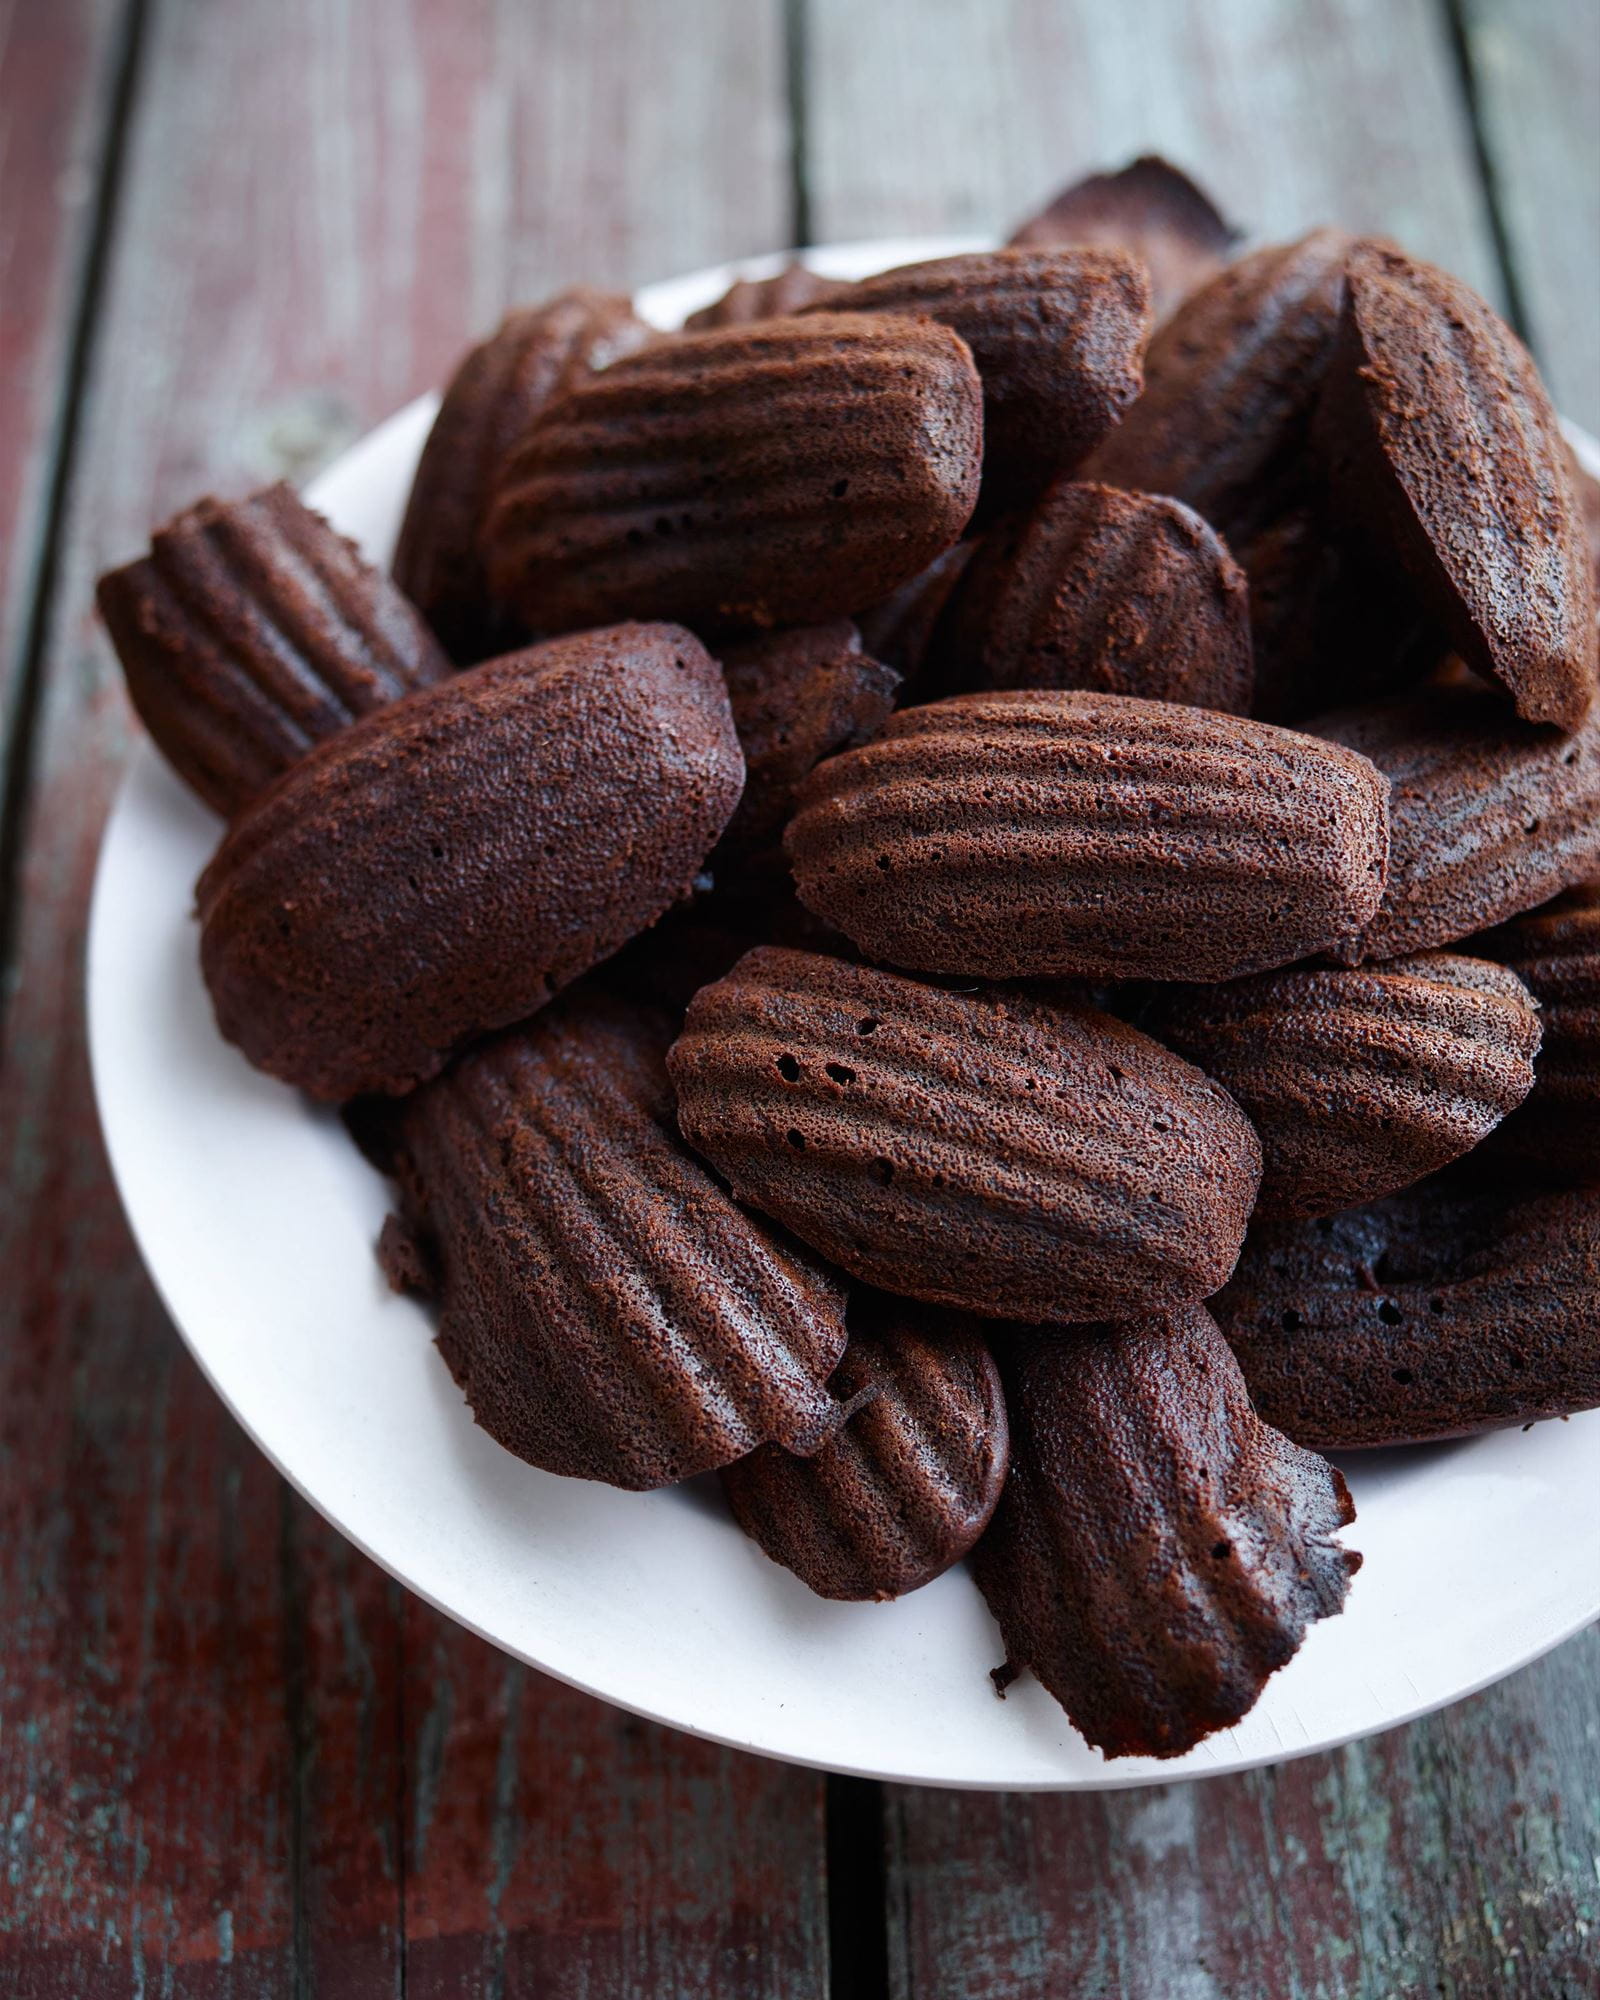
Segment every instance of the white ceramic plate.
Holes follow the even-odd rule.
[[[216,1035],[198,972],[191,888],[220,831],[146,746],[135,758],[106,830],[90,924],[89,1017],[96,1091],[114,1173],[143,1257],[181,1333],[229,1408],[276,1465],[335,1526],[414,1591],[513,1655],[628,1709],[739,1747],[828,1768],[938,1785],[1054,1789],[1113,1787],[1230,1771],[1334,1745],[1445,1704],[1510,1672],[1600,1614],[1600,1413],[1446,1446],[1355,1457],[1345,1464],[1360,1513],[1349,1539],[1367,1556],[1343,1616],[1317,1626],[1244,1723],[1174,1762],[1103,1761],[1031,1679],[998,1701],[986,1676],[1002,1655],[996,1630],[964,1569],[891,1605],[850,1607],[821,1601],[744,1539],[723,1509],[715,1480],[644,1496],[544,1474],[521,1463],[476,1429],[438,1353],[423,1309],[387,1291],[372,1254],[387,1200],[334,1117],[253,1071]],[[387,421],[321,476],[308,498],[386,562],[436,398],[423,398]],[[665,326],[718,295],[734,275],[772,270],[782,258],[705,272],[644,291],[640,311]],[[917,241],[844,246],[813,253],[818,269],[845,278],[967,245]]]

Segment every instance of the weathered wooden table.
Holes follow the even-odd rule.
[[[13,0],[0,11],[0,650],[4,1032],[0,1110],[0,1993],[7,1995],[619,1995],[1214,1996],[1588,1996],[1600,1990],[1600,1633],[1447,1713],[1346,1751],[1235,1779],[1087,1799],[954,1795],[822,1779],[647,1726],[523,1670],[405,1596],[292,1495],[226,1417],[169,1326],[128,1242],[94,1129],[80,1013],[83,922],[95,846],[131,729],[90,601],[93,576],[198,491],[304,474],[444,370],[503,307],[581,277],[623,284],[798,240],[1002,227],[1062,179],[1153,146],[1200,172],[1237,216],[1279,233],[1330,217],[1388,230],[1487,289],[1524,325],[1567,412],[1600,429],[1600,8],[1578,0],[690,0]]]

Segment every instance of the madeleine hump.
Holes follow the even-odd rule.
[[[913,970],[979,978],[1050,977],[1226,980],[1355,942],[1378,908],[1387,875],[1388,782],[1366,757],[1266,723],[1155,701],[1089,692],[1027,691],[962,696],[896,714],[876,743],[829,760],[805,780],[785,842],[802,900],[874,958]]]
[[[1228,1094],[1185,1061],[1119,1020],[1090,1010],[1050,1006],[1021,995],[954,991],[809,952],[760,947],[695,997],[669,1060],[683,1131],[743,1199],[775,1218],[855,1277],[900,1295],[1006,1318],[1074,1321],[1208,1296],[1232,1270],[1258,1187],[1261,1155],[1255,1133]]]
[[[411,696],[348,730],[308,758],[238,820],[198,883],[202,968],[222,1034],[260,1068],[325,1100],[404,1091],[437,1072],[464,1041],[525,1017],[685,896],[740,797],[744,767],[720,671],[691,633],[670,625],[621,625],[531,647]]]

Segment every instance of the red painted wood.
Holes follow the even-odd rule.
[[[23,859],[17,973],[0,1084],[0,1275],[7,1321],[0,1373],[0,1992],[66,1997],[161,1992],[247,1999],[302,1988],[319,1996],[421,1991],[808,1994],[823,1984],[821,1781],[638,1725],[515,1666],[405,1597],[288,1493],[226,1417],[163,1319],[120,1220],[95,1133],[80,1020],[82,926],[99,829],[132,731],[90,605],[94,573],[135,549],[154,520],[199,492],[301,472],[436,375],[510,298],[583,275],[621,282],[761,247],[786,235],[779,10],[724,0],[701,9],[706,42],[689,48],[648,0],[628,0],[602,22],[579,0],[542,9],[537,36],[516,9],[364,0],[342,10],[154,0],[60,556]]]
[[[1511,1681],[1427,1720],[1341,1751],[1238,1777],[1081,1798],[982,1796],[896,1790],[889,1795],[891,1951],[895,1994],[923,2000],[1041,2000],[1075,1992],[1128,2000],[1159,1994],[1177,2000],[1392,2000],[1392,1996],[1447,1994],[1458,2000],[1578,2000],[1593,1989],[1593,1934],[1600,1911],[1593,1802],[1600,1793],[1600,1732],[1594,1727],[1600,1629],[1591,1630]]]

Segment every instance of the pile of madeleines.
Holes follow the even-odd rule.
[[[1004,1642],[996,1686],[1030,1668],[1106,1755],[1175,1755],[1236,1720],[1350,1586],[1349,1490],[1322,1453],[1457,1436],[1600,1403],[1600,709],[1595,698],[1597,487],[1576,466],[1529,355],[1481,297],[1387,241],[1329,229],[1253,252],[1181,173],[1152,158],[1068,189],[1003,248],[832,283],[799,266],[734,289],[672,336],[641,324],[627,299],[580,288],[508,317],[456,370],[419,463],[391,579],[284,488],[190,507],[98,591],[135,707],[175,769],[229,826],[198,886],[202,968],[221,1033],[266,1073],[333,1103],[398,1192],[378,1253],[392,1283],[435,1302],[439,1347],[482,1427],[532,1465],[641,1490],[719,1469],[735,1518],[769,1555],[829,1598],[896,1597],[969,1555]]]

